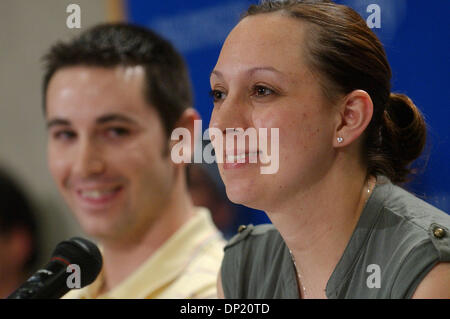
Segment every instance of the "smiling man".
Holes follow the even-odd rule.
[[[220,233],[213,223],[208,209],[193,206],[186,183],[186,171],[184,163],[176,164],[170,158],[171,148],[177,141],[170,141],[170,132],[177,127],[184,127],[192,131],[194,122],[198,115],[192,107],[189,77],[183,60],[169,43],[149,30],[140,27],[123,24],[110,24],[93,27],[69,43],[56,43],[45,57],[46,73],[44,80],[44,109],[48,130],[48,158],[50,170],[61,194],[86,233],[97,239],[101,247],[104,266],[97,280],[85,289],[71,291],[66,297],[77,298],[216,298],[216,276],[222,259],[224,242]]]

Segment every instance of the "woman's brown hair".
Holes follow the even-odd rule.
[[[385,175],[394,183],[404,183],[411,172],[410,165],[421,153],[425,145],[426,137],[426,127],[424,119],[419,110],[406,95],[390,92],[391,70],[382,44],[359,14],[349,7],[336,4],[328,0],[308,0],[300,1],[287,0],[283,1],[265,1],[258,5],[253,5],[243,14],[242,19],[251,15],[277,12],[306,22],[307,28],[305,43],[305,54],[309,68],[317,74],[325,96],[334,102],[339,95],[345,95],[357,89],[365,90],[371,97],[374,107],[372,119],[365,131],[363,154],[368,167],[367,175]]]

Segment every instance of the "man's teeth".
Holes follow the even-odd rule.
[[[117,189],[116,187],[115,189],[105,190],[98,190],[82,191],[81,193],[82,197],[94,199],[98,199],[104,196],[110,195],[110,194],[114,193]]]

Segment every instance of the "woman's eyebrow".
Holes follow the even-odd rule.
[[[267,67],[258,67],[252,68],[247,71],[250,75],[253,75],[255,73],[268,71],[271,72],[278,74],[282,76],[284,76],[284,74],[280,71],[273,67],[269,66]]]
[[[210,79],[212,75],[214,75],[220,78],[223,78],[223,74],[219,71],[217,70],[213,70],[210,75]]]
[[[247,74],[251,76],[259,72],[270,72],[274,73],[283,77],[285,77],[285,74],[277,69],[271,66],[264,66],[260,67],[254,67],[249,69],[245,71]],[[222,73],[218,70],[213,70],[210,76],[214,75],[220,78],[222,78],[224,77]]]

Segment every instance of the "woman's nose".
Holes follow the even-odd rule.
[[[249,110],[244,100],[238,96],[229,95],[221,104],[213,110],[210,123],[210,127],[217,128],[225,135],[228,131],[232,130],[241,129],[246,130],[249,126],[249,118],[248,116]]]

